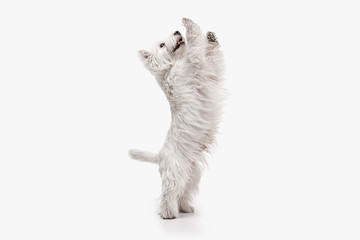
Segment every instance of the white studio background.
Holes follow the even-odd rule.
[[[4,1],[0,1],[0,239],[274,239],[325,239],[360,240],[360,30],[360,10],[358,1],[98,1]],[[168,103],[154,79],[141,64],[137,56],[137,50],[150,47],[152,43],[177,30],[184,32],[181,22],[182,17],[192,18],[205,30],[215,31],[223,47],[227,68],[226,81],[230,94],[216,152],[204,174],[199,195],[195,202],[196,213],[168,221],[161,220],[156,213],[161,184],[156,166],[133,161],[126,155],[129,148],[157,151],[163,143],[170,121]]]

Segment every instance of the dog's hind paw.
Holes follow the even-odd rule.
[[[160,217],[164,219],[175,219],[176,217],[176,215],[168,211],[163,211],[159,213]]]
[[[179,210],[180,213],[190,213],[194,212],[195,209],[193,209],[195,208],[189,205],[186,206],[181,206]]]

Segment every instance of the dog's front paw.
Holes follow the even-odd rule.
[[[216,37],[214,32],[207,32],[207,38],[209,42],[216,43],[218,41]]]
[[[183,18],[182,21],[183,25],[186,27],[187,27],[193,24],[194,22],[191,20],[187,18]]]

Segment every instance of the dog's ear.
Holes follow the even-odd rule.
[[[158,73],[163,71],[167,69],[171,66],[171,64],[166,62],[166,61],[161,62],[161,60],[159,63],[159,59],[154,56],[149,52],[145,50],[142,50],[138,51],[139,56],[145,67],[151,72],[156,72]]]
[[[139,50],[138,53],[141,60],[144,61],[148,60],[151,55],[150,52],[149,52],[145,50]]]

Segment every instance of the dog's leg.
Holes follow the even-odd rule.
[[[212,58],[217,57],[217,55],[220,51],[219,46],[220,48],[220,45],[216,36],[214,32],[210,32],[210,31],[206,33],[207,46],[206,47],[206,57],[209,58],[209,57]]]
[[[185,186],[186,182],[186,178],[179,169],[168,163],[160,163],[165,165],[160,168],[160,172],[162,180],[162,193],[160,209],[159,214],[163,219],[172,219],[177,217],[178,213],[178,199]]]
[[[213,45],[211,46],[217,46],[219,44],[217,38],[218,37],[216,37],[214,32],[209,32],[211,31],[207,32],[206,36],[207,36],[208,43],[211,44]]]
[[[199,184],[202,173],[202,169],[198,163],[194,163],[193,165],[191,177],[191,181],[187,184],[186,189],[181,197],[180,196],[179,203],[179,211],[182,213],[189,213],[194,212],[194,207],[190,205],[194,196],[197,192],[198,190],[198,184]]]
[[[222,76],[223,74],[224,64],[223,55],[220,49],[220,45],[216,36],[214,32],[207,32],[206,37],[207,42],[206,51],[206,61],[211,67],[211,69],[215,71],[215,76],[217,76],[212,78],[215,80],[219,80],[218,76]]]
[[[160,209],[159,214],[163,219],[171,219],[176,218],[178,213],[177,200],[177,189],[175,189],[175,182],[171,180],[167,180],[165,179],[163,180],[162,189],[162,193]]]
[[[199,41],[202,36],[202,32],[198,24],[194,23],[192,20],[185,18],[183,18],[182,21],[186,29],[186,33],[187,43],[190,44],[194,44],[198,41]]]
[[[202,32],[199,26],[191,20],[186,18],[183,18],[182,22],[186,29],[187,52],[188,54],[187,56],[190,62],[194,64],[197,67],[201,68],[202,62],[205,56],[204,40]]]

